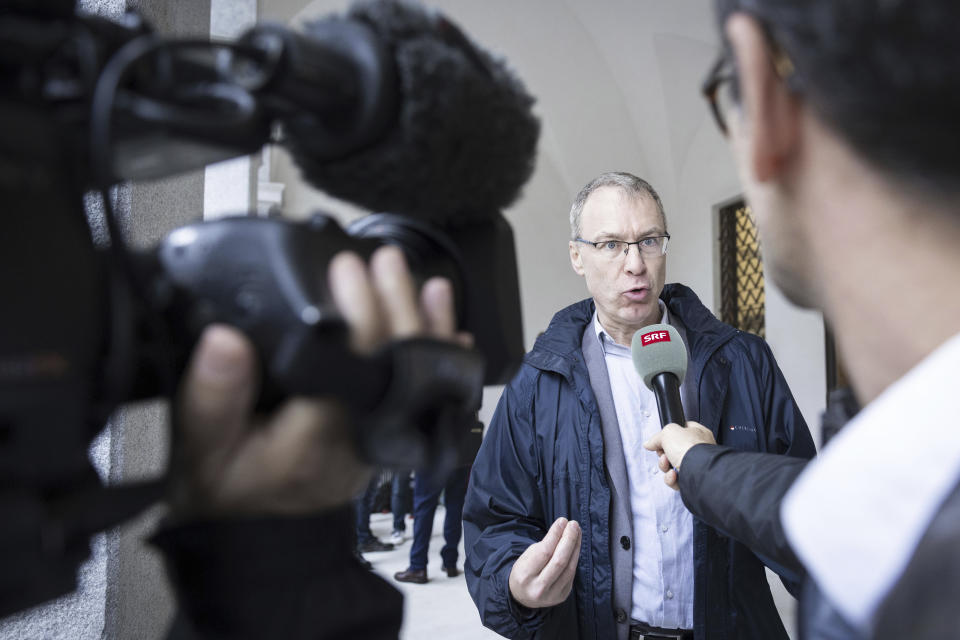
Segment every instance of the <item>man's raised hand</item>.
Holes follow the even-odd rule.
[[[509,586],[511,594],[518,603],[529,608],[539,608],[552,606],[562,603],[569,596],[573,583],[579,558],[582,532],[578,523],[561,517],[554,522],[542,540],[529,546],[515,562],[509,577]]]

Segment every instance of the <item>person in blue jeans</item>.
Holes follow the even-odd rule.
[[[470,469],[469,464],[455,468],[445,480],[436,478],[433,473],[420,471],[415,474],[413,499],[414,519],[414,528],[413,541],[410,552],[410,565],[406,570],[395,573],[394,577],[397,581],[419,584],[428,582],[427,571],[429,543],[432,535],[434,517],[441,492],[444,492],[445,515],[443,532],[445,544],[441,550],[442,566],[448,577],[456,577],[461,573],[457,567],[458,548],[462,535],[462,511]]]
[[[356,520],[355,530],[356,534],[356,544],[358,554],[373,552],[390,551],[394,549],[394,545],[388,542],[384,542],[373,535],[370,526],[370,518],[374,500],[380,484],[379,474],[374,474],[365,491],[354,499],[354,508]]]
[[[391,494],[391,509],[393,516],[393,527],[390,542],[396,545],[403,543],[406,531],[405,514],[412,513],[411,470],[397,470],[394,474],[392,481]]]

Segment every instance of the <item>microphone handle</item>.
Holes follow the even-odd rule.
[[[686,423],[679,388],[679,382],[676,375],[670,372],[661,372],[652,378],[651,383],[656,399],[662,426],[673,422],[684,428]]]

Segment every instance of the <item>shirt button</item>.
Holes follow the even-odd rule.
[[[631,543],[629,537],[623,535],[620,539],[620,543],[623,549],[625,550],[629,550],[631,546]]]
[[[674,594],[673,593],[670,589],[666,593],[666,598],[669,599],[673,599]]]
[[[622,623],[626,622],[627,618],[626,613],[621,609],[617,609],[616,614],[616,620],[617,622],[622,624]]]
[[[667,532],[669,529],[668,525],[664,524],[662,525],[661,526],[661,531],[663,532]]]

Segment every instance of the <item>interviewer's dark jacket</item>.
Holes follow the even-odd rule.
[[[558,312],[503,395],[473,468],[464,511],[467,584],[485,625],[510,638],[616,638],[609,533],[611,491],[604,463],[602,430],[597,404],[580,346],[595,309],[592,300],[585,300]],[[661,296],[672,316],[685,326],[691,358],[687,381],[693,381],[697,408],[687,407],[688,417],[710,427],[719,442],[743,450],[775,453],[808,458],[815,452],[809,432],[768,346],[759,338],[738,331],[714,318],[689,288],[667,284]],[[747,548],[695,519],[693,544],[695,572],[694,629],[697,640],[786,637],[768,588],[762,563]],[[507,581],[515,560],[529,545],[542,539],[552,521],[561,516],[580,522],[583,532],[580,556],[572,597],[557,607],[529,611],[512,601]]]
[[[721,446],[700,445],[692,448],[684,458],[679,476],[682,499],[692,513],[746,544],[762,557],[773,559],[786,569],[786,574],[804,581],[798,616],[801,640],[865,640],[885,638],[910,638],[914,640],[934,640],[955,637],[960,626],[960,609],[955,602],[960,585],[960,485],[955,487],[924,534],[906,568],[878,607],[872,634],[860,634],[846,621],[803,568],[787,543],[780,518],[780,505],[786,493],[806,465],[804,460],[785,460],[774,456],[743,452]]]

